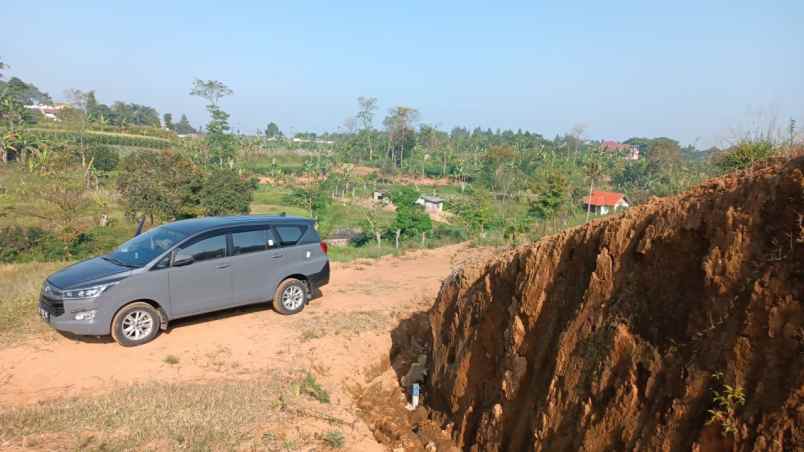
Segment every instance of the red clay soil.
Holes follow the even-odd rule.
[[[660,200],[514,250],[485,264],[463,267],[443,283],[438,299],[429,314],[432,342],[428,347],[430,372],[423,396],[433,418],[461,450],[523,450],[778,451],[804,450],[804,314],[802,310],[804,279],[804,157],[800,156],[709,181],[686,194]],[[744,392],[745,402],[720,409],[714,395],[725,394],[725,384]],[[727,422],[710,421],[710,410],[720,410]]]

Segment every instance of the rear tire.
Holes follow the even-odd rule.
[[[290,315],[295,314],[303,310],[309,298],[307,286],[304,282],[293,278],[289,278],[284,281],[278,286],[273,299],[273,306],[274,310],[283,315]]]
[[[159,335],[161,323],[161,315],[158,310],[149,304],[144,302],[135,302],[121,308],[115,316],[112,322],[111,331],[112,336],[116,342],[122,346],[127,347],[139,346],[151,341]]]

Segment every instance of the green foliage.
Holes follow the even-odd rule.
[[[713,378],[721,387],[713,389],[713,401],[716,407],[707,411],[709,418],[706,423],[708,425],[715,423],[720,424],[721,430],[723,436],[734,435],[738,432],[740,423],[736,411],[745,404],[746,400],[744,391],[741,387],[728,385],[721,382],[724,377],[722,372],[713,374]]]
[[[170,130],[174,130],[175,129],[175,125],[173,122],[173,118],[171,113],[164,113],[163,116],[163,123],[164,127]]]
[[[329,431],[323,435],[323,442],[329,447],[335,449],[339,449],[345,447],[345,437],[341,431],[336,430],[334,431]]]
[[[312,184],[310,185],[293,187],[282,199],[283,202],[289,205],[303,208],[308,211],[311,216],[315,218],[319,216],[330,204],[330,199],[327,193],[321,189],[319,185]]]
[[[33,83],[27,83],[17,77],[13,77],[6,82],[0,81],[0,94],[4,96],[8,96],[17,102],[23,105],[41,104],[45,104],[49,105],[53,103],[52,99],[48,93],[40,91]]]
[[[528,211],[528,216],[545,222],[556,217],[562,210],[567,207],[570,187],[567,179],[561,172],[553,171],[546,174],[543,180],[537,181],[533,188],[536,193],[536,199],[529,202]]]
[[[116,170],[120,160],[119,152],[113,148],[102,145],[95,145],[90,147],[88,154],[88,158],[91,158],[93,162],[93,167],[98,170],[106,172]]]
[[[236,137],[229,132],[230,128],[228,121],[230,115],[215,105],[211,104],[206,107],[210,114],[211,119],[207,127],[206,140],[209,152],[210,163],[215,163],[221,166],[232,163],[234,159],[236,151]]]
[[[716,164],[719,169],[724,172],[729,172],[748,167],[758,161],[766,159],[773,156],[778,152],[776,147],[769,141],[761,140],[763,141],[744,141],[729,149],[716,158]]]
[[[230,214],[248,214],[250,210],[250,204],[253,198],[253,194],[257,187],[256,179],[242,179],[234,170],[223,168],[211,170],[209,175],[205,178],[203,186],[199,193],[200,206],[204,214],[208,216],[218,216]]]
[[[42,128],[32,128],[28,131],[42,140],[55,141],[76,144],[82,142],[89,145],[106,145],[125,146],[154,149],[165,149],[171,146],[171,142],[166,139],[141,135],[91,131],[84,131]]]
[[[265,132],[265,136],[268,138],[279,138],[283,136],[281,131],[276,123],[272,122],[270,122],[267,126]]]
[[[483,235],[495,221],[495,214],[492,195],[488,191],[481,188],[472,188],[467,192],[466,196],[456,198],[447,203],[448,210],[456,214],[461,223],[470,234],[479,234]]]
[[[428,214],[416,202],[420,195],[416,189],[408,186],[394,188],[389,195],[396,208],[396,215],[394,221],[390,227],[391,231],[400,231],[403,237],[409,238],[413,237],[417,237],[424,232],[430,232],[432,229],[432,222]]]
[[[316,379],[314,375],[308,372],[298,384],[298,388],[300,393],[308,396],[324,404],[330,403],[330,395]]]
[[[150,219],[152,223],[158,220],[162,221],[196,216],[201,213],[198,193],[202,190],[203,175],[185,156],[169,151],[144,151],[130,154],[123,159],[120,165],[120,175],[117,181],[117,187],[123,198],[126,217],[132,220],[144,216]]]
[[[178,123],[176,123],[174,127],[174,131],[178,134],[184,135],[188,134],[192,134],[197,132],[192,126],[189,121],[186,115],[183,113]]]
[[[13,262],[22,260],[24,255],[33,253],[33,251],[38,249],[45,243],[53,239],[47,232],[40,228],[35,227],[29,228],[24,228],[20,226],[9,226],[0,229],[0,241],[3,245],[0,249],[0,262]]]

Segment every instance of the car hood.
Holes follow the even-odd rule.
[[[48,281],[55,286],[61,289],[69,289],[112,281],[120,279],[130,272],[131,268],[118,265],[98,257],[92,259],[76,263],[49,276]]]

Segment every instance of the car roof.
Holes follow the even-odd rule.
[[[312,223],[310,219],[301,217],[287,216],[255,215],[247,216],[204,217],[182,220],[163,225],[164,227],[190,235],[222,227],[246,225],[275,224],[290,223]]]

